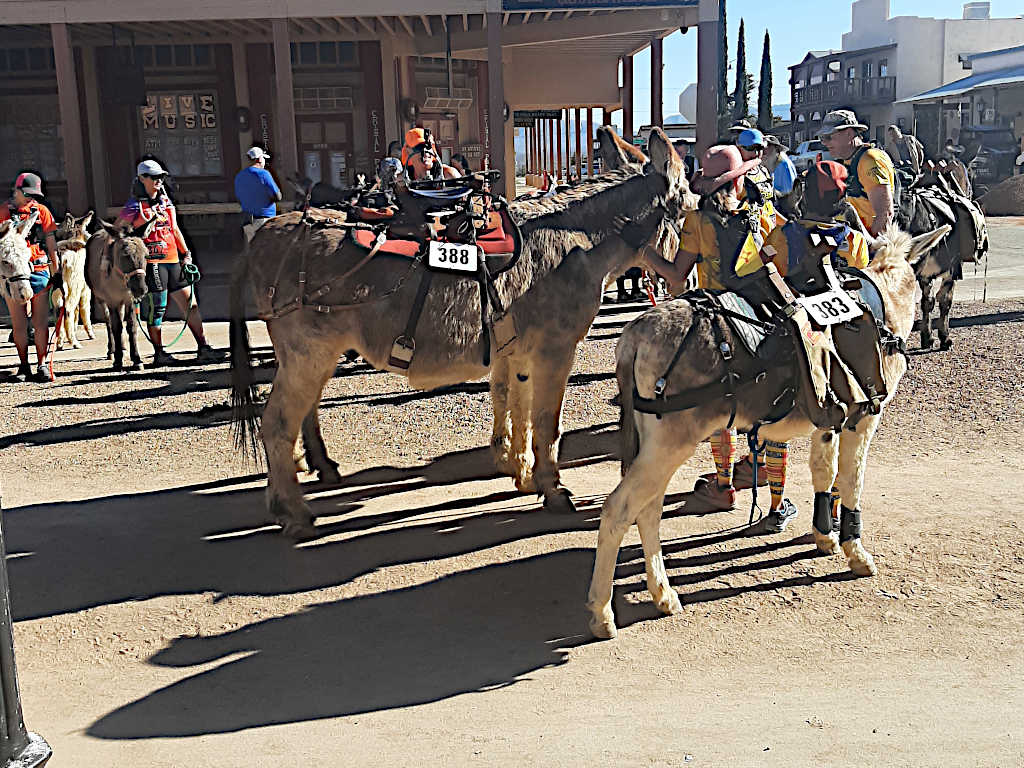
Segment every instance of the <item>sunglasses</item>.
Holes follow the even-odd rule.
[[[141,178],[145,178],[150,179],[156,181],[163,181],[166,177],[166,175],[141,174]]]

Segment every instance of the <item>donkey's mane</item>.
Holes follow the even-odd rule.
[[[911,234],[890,226],[881,236],[881,244],[872,258],[868,268],[872,272],[876,272],[881,275],[891,268],[905,263],[910,250],[912,238]]]
[[[525,230],[532,224],[543,226],[558,226],[554,221],[537,221],[570,213],[596,196],[641,174],[638,169],[626,168],[605,173],[595,179],[583,182],[567,190],[549,197],[510,203],[510,212],[514,220]]]

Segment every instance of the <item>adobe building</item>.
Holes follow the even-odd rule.
[[[280,181],[296,173],[334,184],[350,183],[357,171],[371,175],[389,146],[414,124],[431,128],[445,157],[461,152],[473,168],[496,167],[514,175],[513,129],[515,112],[576,109],[592,137],[594,124],[632,103],[631,55],[652,45],[657,103],[661,102],[661,40],[676,29],[700,26],[701,57],[706,69],[717,57],[718,0],[595,0],[418,0],[348,0],[343,6],[315,0],[292,0],[287,4],[260,0],[111,3],[104,0],[3,0],[0,30],[0,137],[0,184],[28,167],[40,171],[55,210],[94,208],[109,216],[128,196],[136,162],[146,153],[155,156],[173,173],[176,201],[191,233],[215,236],[225,228],[225,217],[237,212],[232,183],[249,145],[261,145],[272,153],[271,168]],[[561,145],[565,125],[527,120],[531,162],[553,168],[555,137]],[[565,134],[564,163],[572,139],[585,157],[593,142]],[[711,105],[716,93],[701,95]]]

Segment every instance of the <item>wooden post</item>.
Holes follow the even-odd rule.
[[[104,146],[104,132],[101,118],[100,91],[96,62],[96,48],[92,46],[82,47],[82,71],[84,87],[88,138],[92,176],[91,198],[97,211],[105,211],[106,207],[112,204],[108,180],[107,158]]]
[[[556,139],[556,162],[555,167],[556,171],[555,176],[556,182],[562,175],[562,141],[561,118],[561,112],[559,112],[559,117],[553,121],[555,127]]]
[[[607,108],[602,108],[602,125],[607,126],[612,126],[612,111]]]
[[[245,41],[236,41],[231,43],[232,57],[232,65],[234,76],[235,101],[237,105],[248,107],[250,102],[246,45]],[[239,131],[239,147],[242,153],[246,152],[253,142],[252,124],[247,131]],[[247,164],[247,160],[243,160],[243,167]]]
[[[554,144],[555,130],[555,122],[552,118],[547,120],[548,134],[548,158],[547,169],[553,176],[555,168]]]
[[[68,187],[67,206],[76,215],[83,215],[88,204],[89,190],[86,178],[82,130],[79,107],[77,74],[66,23],[56,22],[50,24],[54,51],[60,118],[62,128],[65,175]]]
[[[278,128],[278,146],[271,148],[274,158],[275,169],[282,178],[287,178],[297,173],[299,169],[293,90],[290,45],[287,20],[282,18],[274,18],[272,22],[273,48],[275,69],[276,105]]]
[[[623,81],[622,92],[622,135],[631,143],[634,135],[633,120],[633,56],[624,56],[622,60]]]
[[[581,132],[581,110],[577,107],[574,112],[576,155],[576,178],[582,180],[582,155]]]
[[[664,120],[663,115],[663,40],[659,37],[652,37],[651,42],[651,124],[663,127]]]
[[[572,157],[570,139],[570,111],[567,107],[564,112],[565,116],[565,178],[567,183],[570,175],[569,170],[572,164]]]
[[[502,13],[488,11],[486,15],[487,29],[489,132],[491,149],[491,167],[502,172],[503,178],[495,187],[498,194],[505,194],[505,189],[515,191],[514,169],[512,178],[507,178],[504,108],[505,104],[502,45],[502,31],[503,17]]]
[[[722,34],[718,0],[700,0],[699,8],[698,41],[698,79],[697,122],[697,141],[692,150],[700,157],[706,149],[716,143],[718,134],[719,82],[719,72]]]
[[[588,178],[594,178],[593,155],[593,141],[594,137],[593,118],[593,107],[587,107],[586,134],[586,142],[587,172]]]

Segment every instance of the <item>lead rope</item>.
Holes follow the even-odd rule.
[[[762,518],[764,514],[757,502],[758,494],[758,455],[766,449],[766,442],[758,442],[758,438],[759,424],[755,423],[751,430],[748,432],[747,439],[752,465],[752,502],[748,522],[748,526],[755,522],[755,510],[757,513],[757,518],[758,522]]]

